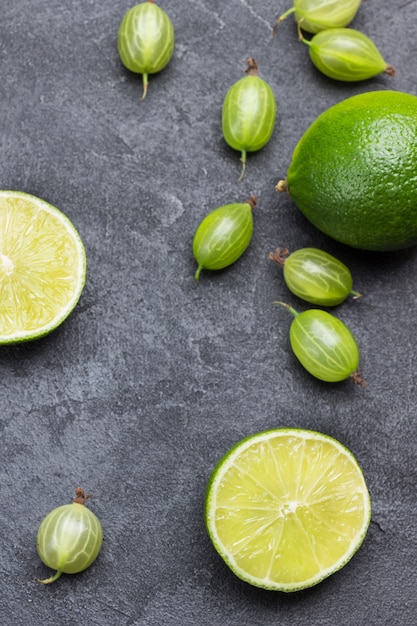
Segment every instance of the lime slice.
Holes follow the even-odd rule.
[[[257,587],[288,592],[296,591],[315,585],[341,568],[348,562],[364,540],[370,522],[371,508],[369,494],[361,469],[351,452],[333,438],[313,431],[297,429],[276,429],[256,434],[238,443],[223,457],[214,470],[208,485],[205,516],[208,533],[217,551],[234,573],[243,580]]]
[[[61,324],[73,309],[78,301],[85,283],[86,267],[85,249],[78,233],[68,218],[59,210],[41,199],[23,192],[15,191],[0,191],[0,344],[14,343],[37,338],[50,332]]]

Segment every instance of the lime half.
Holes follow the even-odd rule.
[[[361,470],[352,453],[336,440],[321,433],[299,429],[276,429],[256,434],[236,444],[221,460],[213,471],[208,487],[205,512],[207,529],[214,546],[226,563],[237,576],[250,584],[270,590],[292,592],[315,585],[341,568],[348,562],[364,540],[370,522],[371,508],[369,493]]]
[[[84,246],[78,233],[68,218],[55,207],[36,197],[20,191],[0,191],[0,345],[34,339],[47,334],[59,326],[74,308],[79,299],[85,283],[86,269],[86,258]]]

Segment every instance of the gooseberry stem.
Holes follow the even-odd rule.
[[[350,293],[353,299],[358,299],[362,297],[362,294],[356,291],[352,290]]]
[[[258,66],[255,59],[253,57],[249,57],[246,61],[247,63],[247,67],[245,71],[245,73],[251,76],[258,76],[259,72],[258,71]]]
[[[250,196],[252,197],[248,198],[247,202],[248,203],[252,210],[256,208],[257,204],[257,200],[256,196]]]
[[[288,248],[286,248],[282,249],[278,247],[275,252],[270,252],[268,256],[269,256],[269,258],[277,263],[282,266],[284,265],[289,252]]]
[[[358,384],[363,388],[367,386],[367,384],[366,382],[359,373],[358,371],[355,371],[351,376],[352,381],[356,384]]]
[[[286,19],[289,15],[295,12],[295,7],[292,7],[289,9],[280,16],[277,19],[273,27],[273,35],[275,35],[277,29],[280,23]]]
[[[36,582],[43,584],[49,584],[55,582],[61,575],[62,573],[59,569],[52,577],[45,579],[41,579],[35,578]]]
[[[309,47],[311,44],[311,42],[303,37],[301,30],[301,23],[302,23],[304,18],[301,18],[299,22],[297,23],[298,39],[300,41],[308,45]]]
[[[242,168],[241,173],[239,177],[237,182],[240,182],[243,178],[245,173],[246,163],[246,159],[247,155],[246,150],[242,150],[241,153],[241,158]]]
[[[288,192],[289,189],[287,180],[286,179],[284,180],[280,180],[277,184],[275,188],[277,192]]]
[[[85,494],[85,492],[81,487],[77,487],[75,490],[76,497],[73,500],[74,503],[76,503],[84,505],[86,501],[92,497],[92,494]]]
[[[290,305],[281,301],[274,301],[273,304],[277,304],[282,306],[287,309],[290,313],[292,313],[295,318],[299,313]]]
[[[198,282],[200,276],[201,270],[202,272],[203,266],[201,265],[199,265],[197,269],[194,277],[196,282]]]
[[[148,75],[147,73],[143,73],[143,93],[141,97],[141,100],[144,100],[147,94],[148,84]],[[147,1],[152,1],[150,0],[149,0]]]
[[[387,65],[384,70],[385,73],[390,76],[393,77],[396,75],[396,71],[394,67],[392,65],[388,64]]]

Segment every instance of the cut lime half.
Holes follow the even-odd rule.
[[[348,562],[364,540],[370,522],[371,508],[369,493],[360,467],[351,452],[335,439],[317,432],[299,429],[277,429],[256,434],[236,444],[221,460],[213,471],[208,487],[205,514],[208,533],[216,550],[235,574],[243,580],[257,587],[287,592],[296,591],[315,585],[341,568]]]
[[[47,334],[59,326],[73,310],[79,299],[85,283],[86,269],[86,258],[84,246],[77,231],[69,219],[58,209],[37,197],[20,191],[0,191],[0,345],[35,339]]]

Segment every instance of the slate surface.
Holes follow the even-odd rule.
[[[314,118],[329,106],[359,92],[392,88],[416,94],[416,1],[364,0],[352,25],[370,36],[397,71],[395,79],[383,76],[357,84],[336,83],[316,72],[290,18],[272,39],[271,23],[289,5],[271,0],[182,0],[160,3],[174,22],[177,37],[174,57],[165,71],[151,78],[147,100],[140,102],[141,78],[124,70],[117,55],[116,36],[120,20],[131,5],[125,1],[2,0],[0,27],[0,186],[33,193],[58,206],[73,221],[85,242],[88,258],[88,281],[77,309],[57,331],[38,342],[0,349],[1,498],[0,621],[3,625],[198,626],[351,626],[416,625],[416,359],[416,250],[383,255],[358,252],[333,242],[310,226],[287,197],[276,193],[274,186],[286,173],[295,144]],[[202,511],[207,480],[216,462],[236,441],[259,430],[284,426],[310,428],[329,434],[349,447],[362,465],[372,497],[373,519],[365,542],[348,566],[313,589],[289,595],[262,591],[237,580],[218,557],[206,536]],[[283,245],[293,249],[308,245],[325,248],[350,266],[362,300],[346,302],[337,313],[355,332],[362,351],[361,371],[369,386],[323,385],[302,370],[289,349],[289,316],[271,304],[278,297],[302,307],[286,290],[280,271],[268,258],[269,251]],[[78,576],[64,576],[50,588],[38,585],[33,578],[49,575],[36,554],[36,531],[42,519],[53,507],[69,502],[77,484],[94,493],[90,506],[102,521],[106,541],[95,565]],[[267,148],[249,157],[245,179],[238,185],[239,155],[223,143],[219,115],[226,90],[243,75],[246,57],[254,56],[278,99],[277,130]],[[191,243],[196,226],[206,213],[226,202],[242,201],[254,193],[258,197],[253,242],[237,265],[220,273],[204,273],[196,286]]]

